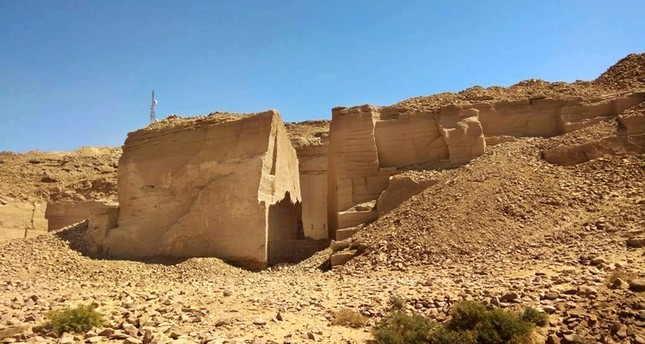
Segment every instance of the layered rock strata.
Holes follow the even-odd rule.
[[[130,133],[123,148],[123,154],[119,162],[118,179],[119,202],[118,227],[108,230],[104,240],[95,240],[106,256],[121,258],[174,257],[212,256],[243,264],[265,265],[271,262],[269,245],[273,242],[296,240],[302,237],[302,229],[299,224],[301,195],[296,152],[289,141],[282,120],[276,110],[251,115],[230,117],[213,115],[197,121],[180,122],[172,126],[153,127]]]
[[[299,172],[302,197],[302,222],[305,237],[316,239],[327,239],[329,236],[328,232],[327,209],[327,193],[328,165],[327,158],[328,142],[312,142],[302,143],[292,140],[297,153],[299,164]]]
[[[21,235],[25,229],[42,231],[47,230],[47,222],[45,215],[46,204],[41,202],[12,202],[0,200],[0,230],[15,231],[19,231]]]
[[[603,121],[611,119],[645,100],[645,92],[613,93],[586,100],[570,98],[556,99],[540,97],[517,100],[489,101],[474,104],[454,105],[432,108],[412,108],[401,105],[390,107],[363,106],[348,108],[333,108],[330,132],[328,197],[330,233],[337,239],[342,239],[346,234],[339,235],[338,231],[372,221],[432,183],[421,179],[411,183],[395,178],[396,184],[390,187],[392,177],[398,175],[403,170],[419,166],[423,169],[440,169],[460,166],[483,154],[487,143],[496,144],[514,140],[519,137],[550,137],[581,129]],[[619,120],[627,133],[636,133],[640,131],[638,115],[622,115]],[[627,141],[609,142],[631,150],[632,145]]]
[[[478,119],[479,113],[478,109],[453,106],[444,108],[439,111],[417,112],[393,107],[383,108],[365,105],[360,107],[333,109],[330,136],[329,169],[329,220],[334,236],[336,230],[353,226],[373,220],[378,217],[377,207],[359,206],[378,199],[382,192],[388,187],[391,176],[397,173],[397,169],[407,166],[422,164],[432,168],[441,168],[461,165],[484,153],[485,144],[482,126]]]
[[[100,213],[105,211],[110,208],[114,207],[114,202],[98,200],[96,201],[76,201],[54,202],[48,202],[45,214],[45,218],[48,220],[48,230],[51,231],[57,230],[85,220],[89,220],[92,214]]]

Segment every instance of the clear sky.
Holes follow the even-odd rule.
[[[348,0],[208,0],[204,1],[142,0],[0,0],[0,151],[69,150],[85,145],[122,145],[127,133],[147,125],[151,90],[155,89],[159,102],[157,112],[160,119],[172,113],[184,116],[220,111],[253,112],[277,108],[287,121],[330,118],[331,107],[366,104],[388,105],[410,97],[448,91],[457,91],[475,85],[510,85],[528,77],[555,81],[592,80],[627,53],[645,51],[645,1],[566,0],[520,1]]]

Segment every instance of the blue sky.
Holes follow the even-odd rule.
[[[287,122],[330,118],[331,107],[366,104],[388,105],[410,97],[448,91],[457,91],[475,85],[508,85],[533,77],[553,81],[591,80],[628,53],[645,51],[645,1],[548,1],[461,1],[255,0],[171,1],[105,0],[5,0],[0,3],[0,151],[69,150],[85,145],[122,145],[127,133],[147,125],[151,89],[157,91],[159,118],[174,113],[184,116],[220,111],[253,112],[274,108],[279,110]]]

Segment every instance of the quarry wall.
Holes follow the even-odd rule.
[[[107,209],[116,207],[115,202],[102,201],[99,200],[95,201],[74,201],[52,202],[48,202],[46,208],[45,217],[49,223],[47,227],[49,231],[57,230],[91,218],[92,214],[95,214],[107,211]]]
[[[328,163],[327,159],[328,151],[328,143],[300,143],[291,141],[296,150],[299,163],[299,172],[302,197],[302,220],[304,235],[306,237],[318,240],[328,239],[327,198],[328,187],[327,183],[328,175]]]
[[[232,262],[265,265],[269,262],[269,240],[290,240],[298,237],[301,195],[296,154],[288,139],[281,118],[275,110],[228,121],[215,118],[197,123],[191,122],[157,130],[141,130],[128,135],[119,164],[118,177],[119,202],[118,227],[108,230],[104,241],[97,240],[107,256],[122,258],[215,256]]]
[[[331,238],[343,239],[355,233],[354,226],[372,221],[413,195],[432,185],[432,181],[416,180],[395,177],[404,170],[412,168],[439,169],[460,166],[483,154],[487,144],[497,144],[516,137],[549,137],[577,130],[617,116],[625,110],[645,101],[645,92],[612,94],[596,99],[559,99],[537,98],[513,101],[501,101],[459,106],[451,105],[425,111],[396,107],[377,107],[367,105],[349,108],[341,107],[332,109],[328,164],[328,220]],[[627,125],[634,132],[637,124]],[[622,122],[629,122],[631,118],[625,117]],[[627,147],[634,147],[627,142]]]
[[[397,169],[421,164],[426,168],[443,168],[461,165],[484,153],[485,147],[484,136],[477,109],[454,106],[443,108],[435,112],[418,112],[396,108],[383,108],[366,105],[358,107],[333,109],[330,131],[329,170],[329,206],[328,213],[332,236],[338,238],[337,230],[351,227],[374,220],[379,214],[376,202],[383,191],[388,187],[391,176],[397,173]],[[343,238],[352,232],[340,234]],[[390,190],[391,194],[400,192],[394,190]]]
[[[423,174],[405,174],[409,170],[431,170],[461,166],[483,154],[487,146],[519,137],[549,137],[584,128],[603,120],[617,118],[623,135],[575,147],[556,148],[543,153],[546,160],[563,165],[581,162],[616,151],[642,152],[645,140],[642,113],[623,114],[624,110],[645,102],[645,91],[610,95],[592,100],[538,98],[445,106],[424,110],[396,107],[359,106],[334,108],[328,134],[315,138],[289,137],[279,114],[275,110],[244,116],[215,115],[199,119],[188,119],[169,125],[153,126],[128,134],[118,168],[119,204],[99,201],[26,204],[0,204],[0,228],[24,229],[26,224],[53,230],[89,219],[87,236],[91,252],[117,258],[127,258],[215,256],[236,263],[261,266],[304,259],[327,244],[329,239],[343,239],[352,235],[360,225],[371,222],[436,182]]]
[[[514,101],[504,101],[492,103],[486,103],[471,105],[479,111],[479,119],[487,139],[499,136],[528,137],[549,137],[577,130],[614,117],[626,109],[634,106],[645,100],[645,94],[641,92],[622,95],[610,95],[606,98],[586,100],[542,99],[529,99]]]
[[[0,201],[0,230],[2,234],[0,238],[4,239],[23,238],[25,230],[43,231],[47,231],[47,221],[45,217],[46,203],[42,202],[8,202]]]

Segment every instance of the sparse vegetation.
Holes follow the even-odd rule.
[[[477,344],[477,335],[475,331],[460,331],[450,330],[445,327],[440,327],[432,334],[432,338],[430,343],[435,344]]]
[[[418,314],[409,315],[398,310],[385,318],[377,326],[373,334],[378,344],[398,344],[402,343],[415,344],[427,343],[432,344],[448,344],[452,343],[471,344],[501,344],[505,343],[522,344],[527,344],[531,342],[530,336],[534,327],[533,321],[546,323],[545,315],[534,309],[528,308],[520,315],[499,309],[489,309],[481,303],[470,301],[465,301],[455,305],[452,310],[452,319],[443,326],[439,326],[431,320]]]
[[[460,333],[469,332],[474,332],[476,339],[476,343],[485,344],[492,344],[513,343],[517,344],[530,343],[530,334],[532,333],[534,325],[530,322],[524,320],[516,314],[499,309],[489,309],[481,303],[470,301],[465,301],[455,305],[452,310],[452,318],[446,325],[446,329]]]
[[[536,309],[532,307],[526,307],[520,318],[525,321],[527,321],[541,327],[546,325],[548,321],[548,316],[547,314]]]
[[[47,331],[51,331],[60,335],[65,332],[85,333],[93,327],[100,327],[103,323],[102,315],[96,311],[94,306],[90,304],[91,305],[80,305],[74,308],[68,308],[50,312],[46,315],[49,320],[46,324],[41,327],[40,330]]]
[[[25,326],[14,326],[16,327],[11,327],[4,329],[0,330],[0,340],[5,340],[3,339],[9,338],[21,333],[22,332],[28,328]]]
[[[394,295],[390,298],[389,302],[390,308],[392,310],[398,311],[401,311],[405,309],[406,301],[405,299],[398,295]]]
[[[361,328],[365,326],[368,322],[368,318],[367,318],[358,312],[348,309],[344,309],[334,313],[334,318],[332,321],[332,325],[336,325],[341,326],[355,328]]]
[[[417,314],[409,315],[400,311],[396,311],[383,319],[377,326],[374,331],[374,336],[378,344],[405,344],[430,343],[432,330],[437,326],[433,321],[423,316]]]

